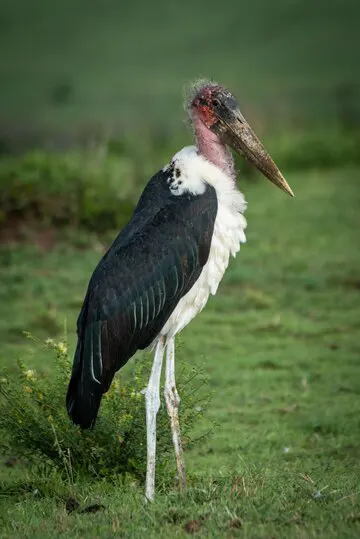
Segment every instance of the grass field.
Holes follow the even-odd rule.
[[[207,537],[282,538],[354,538],[360,535],[359,358],[360,351],[359,336],[360,296],[358,235],[360,194],[358,187],[359,169],[345,169],[294,173],[286,175],[297,196],[292,200],[263,180],[240,184],[248,200],[248,241],[230,267],[216,297],[212,298],[204,312],[182,333],[178,363],[186,362],[203,367],[209,378],[208,389],[214,394],[203,423],[218,423],[211,436],[185,453],[189,476],[189,492],[186,498],[180,499],[174,487],[160,488],[155,505],[144,504],[143,486],[129,479],[115,483],[78,481],[74,485],[59,483],[56,477],[42,472],[29,492],[18,488],[31,472],[21,463],[11,468],[2,465],[3,488],[0,537],[164,537],[185,536],[192,533]],[[20,335],[25,328],[41,338],[61,335],[65,316],[67,321],[71,351],[75,342],[75,321],[91,271],[104,249],[103,241],[88,237],[81,247],[68,240],[56,243],[48,250],[43,237],[38,239],[42,247],[7,245],[1,247],[0,279],[1,361],[11,369],[18,357],[50,374],[52,367],[45,355]],[[69,512],[69,496],[76,498],[80,505],[79,511]],[[100,504],[96,513],[80,512],[90,504]]]
[[[76,127],[84,136],[99,129],[107,134],[111,129],[137,133],[145,131],[152,125],[167,131],[182,121],[182,88],[187,81],[200,76],[211,77],[230,87],[238,97],[244,111],[260,125],[270,123],[272,132],[283,121],[294,120],[301,123],[335,121],[343,106],[358,124],[360,112],[358,104],[360,91],[358,22],[360,11],[357,0],[333,0],[323,3],[310,0],[285,0],[241,2],[230,0],[223,6],[211,0],[172,2],[161,0],[131,3],[108,0],[104,3],[91,0],[64,0],[60,3],[47,0],[38,0],[35,4],[22,0],[2,0],[0,8],[0,117],[2,133],[24,135],[37,127],[68,131]]]

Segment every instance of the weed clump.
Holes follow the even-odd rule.
[[[144,361],[144,357],[136,361],[132,376],[127,378],[117,375],[109,391],[104,395],[99,416],[93,430],[82,430],[72,424],[66,413],[65,398],[71,367],[66,340],[58,342],[48,338],[44,343],[37,343],[46,347],[50,354],[55,354],[55,367],[50,376],[43,375],[19,361],[16,373],[11,375],[5,371],[0,372],[0,428],[2,449],[9,454],[26,457],[36,464],[50,464],[63,473],[72,482],[75,477],[111,478],[119,474],[130,474],[140,479],[144,477],[146,466],[146,436],[144,399],[142,392],[147,383],[151,361]],[[184,367],[180,377],[179,389],[182,397],[181,420],[185,444],[190,443],[189,432],[194,423],[202,414],[209,397],[199,397],[197,388],[205,382],[201,372]],[[166,412],[163,405],[158,416],[157,464],[161,475],[173,462],[171,435]]]

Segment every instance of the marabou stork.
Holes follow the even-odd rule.
[[[165,386],[164,391],[167,410],[170,419],[178,473],[180,492],[187,488],[179,424],[178,409],[180,400],[175,383],[174,337],[204,308],[210,294],[215,294],[228,264],[230,255],[235,256],[245,238],[246,221],[243,215],[246,205],[243,195],[237,188],[234,161],[227,145],[244,156],[270,180],[293,197],[292,190],[273,161],[240,112],[236,100],[230,92],[216,83],[202,81],[194,84],[187,106],[194,130],[196,145],[184,148],[173,157],[171,162],[153,176],[144,189],[130,221],[119,234],[96,268],[91,278],[77,324],[78,339],[67,397],[67,410],[72,421],[84,428],[92,427],[96,419],[102,396],[108,389],[116,372],[140,349],[155,345],[155,354],[150,377],[145,393],[147,440],[147,467],[145,495],[148,500],[154,500],[155,484],[156,418],[160,403],[160,381],[163,357],[166,348]]]

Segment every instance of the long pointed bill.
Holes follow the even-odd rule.
[[[266,151],[263,145],[239,111],[235,114],[232,120],[227,119],[226,124],[226,134],[229,144],[234,150],[243,155],[272,182],[289,195],[294,196],[294,193],[270,156]]]

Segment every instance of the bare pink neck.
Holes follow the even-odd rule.
[[[230,152],[226,146],[215,133],[212,132],[201,120],[195,111],[193,114],[193,122],[197,146],[200,154],[212,163],[220,168],[230,176],[235,178],[235,171],[233,158]]]

